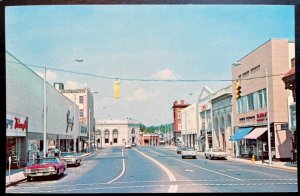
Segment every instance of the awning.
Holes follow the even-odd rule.
[[[255,129],[243,138],[245,139],[256,139],[260,136],[266,131],[267,131],[267,127],[265,126],[263,127],[259,127],[253,128]]]
[[[245,127],[243,128],[239,128],[234,135],[231,136],[229,140],[232,141],[242,140],[244,137],[245,136],[254,128],[252,127]]]

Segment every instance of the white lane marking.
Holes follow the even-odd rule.
[[[193,172],[193,170],[188,169],[184,170],[188,172]]]
[[[123,152],[123,148],[122,150],[122,156],[123,160],[122,158],[123,165],[123,169],[120,175],[114,179],[106,183],[109,184],[118,179],[124,174],[125,170],[125,161]]]
[[[176,181],[176,178],[175,177],[170,170],[163,165],[161,163],[154,159],[148,156],[142,152],[136,149],[133,150],[136,150],[138,152],[142,155],[149,159],[155,163],[163,169],[163,171],[165,171],[168,176],[171,182],[172,181]],[[178,185],[171,185],[168,191],[168,193],[176,193],[178,189]]]
[[[214,173],[225,176],[231,178],[241,181],[242,181],[244,180],[234,177],[221,173],[211,170],[205,168],[189,163],[188,163],[184,161],[182,161],[172,157],[168,157],[171,158],[177,161],[182,162],[186,164],[188,164],[195,167],[208,171]],[[167,156],[165,155],[160,153],[152,150],[151,151],[161,155]]]
[[[58,185],[52,186],[54,185],[44,186],[30,186],[18,188],[16,187],[12,189],[27,189],[44,188],[63,187],[82,186],[87,186],[100,185],[104,185],[108,183],[90,183],[88,184],[80,184],[62,185]],[[177,183],[182,182],[219,182],[226,181],[224,182],[233,181],[237,181],[235,180],[230,180],[226,179],[222,180],[208,180],[202,179],[204,180],[176,180]],[[171,181],[131,181],[129,182],[116,182],[113,184],[128,184],[145,183],[168,183]],[[269,179],[246,179],[243,181],[298,181],[298,179],[276,179],[273,178]]]

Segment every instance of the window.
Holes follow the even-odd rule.
[[[248,96],[247,94],[248,107],[248,111],[250,111],[254,110],[254,103],[253,98],[253,94],[249,94]]]
[[[83,103],[84,101],[84,97],[83,96],[79,96],[79,103]]]
[[[258,107],[259,105],[258,106],[259,102],[259,99],[258,92],[254,92],[256,93],[253,93],[253,105],[254,103],[253,107],[255,111],[256,110],[260,107]]]
[[[266,89],[265,89],[258,91],[258,98],[259,104],[258,102],[259,109],[264,108],[266,108],[267,98]]]
[[[118,143],[118,131],[119,130],[115,129],[113,131],[113,143]]]
[[[80,117],[84,117],[84,110],[82,109],[80,109]]]
[[[181,119],[181,111],[178,111],[178,118]]]
[[[109,130],[106,129],[104,133],[105,141],[105,143],[109,143]]]
[[[135,134],[135,129],[133,128],[132,127],[131,134]]]
[[[268,107],[267,106],[267,98],[266,89],[263,89],[264,105],[263,103],[264,108]]]

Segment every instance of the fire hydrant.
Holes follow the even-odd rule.
[[[252,160],[252,163],[256,162],[255,161],[255,157],[253,153],[251,160]]]

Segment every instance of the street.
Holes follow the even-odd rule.
[[[7,187],[6,193],[160,193],[175,192],[179,193],[190,192],[197,193],[208,192],[297,192],[297,172],[271,168],[264,168],[241,163],[237,163],[227,160],[208,160],[198,156],[197,159],[182,159],[180,154],[165,147],[155,147],[138,147],[130,149],[124,149],[120,147],[113,147],[98,151],[83,160],[79,167],[68,167],[64,176],[58,178],[44,179],[36,179],[30,182],[24,181],[15,186]]]

